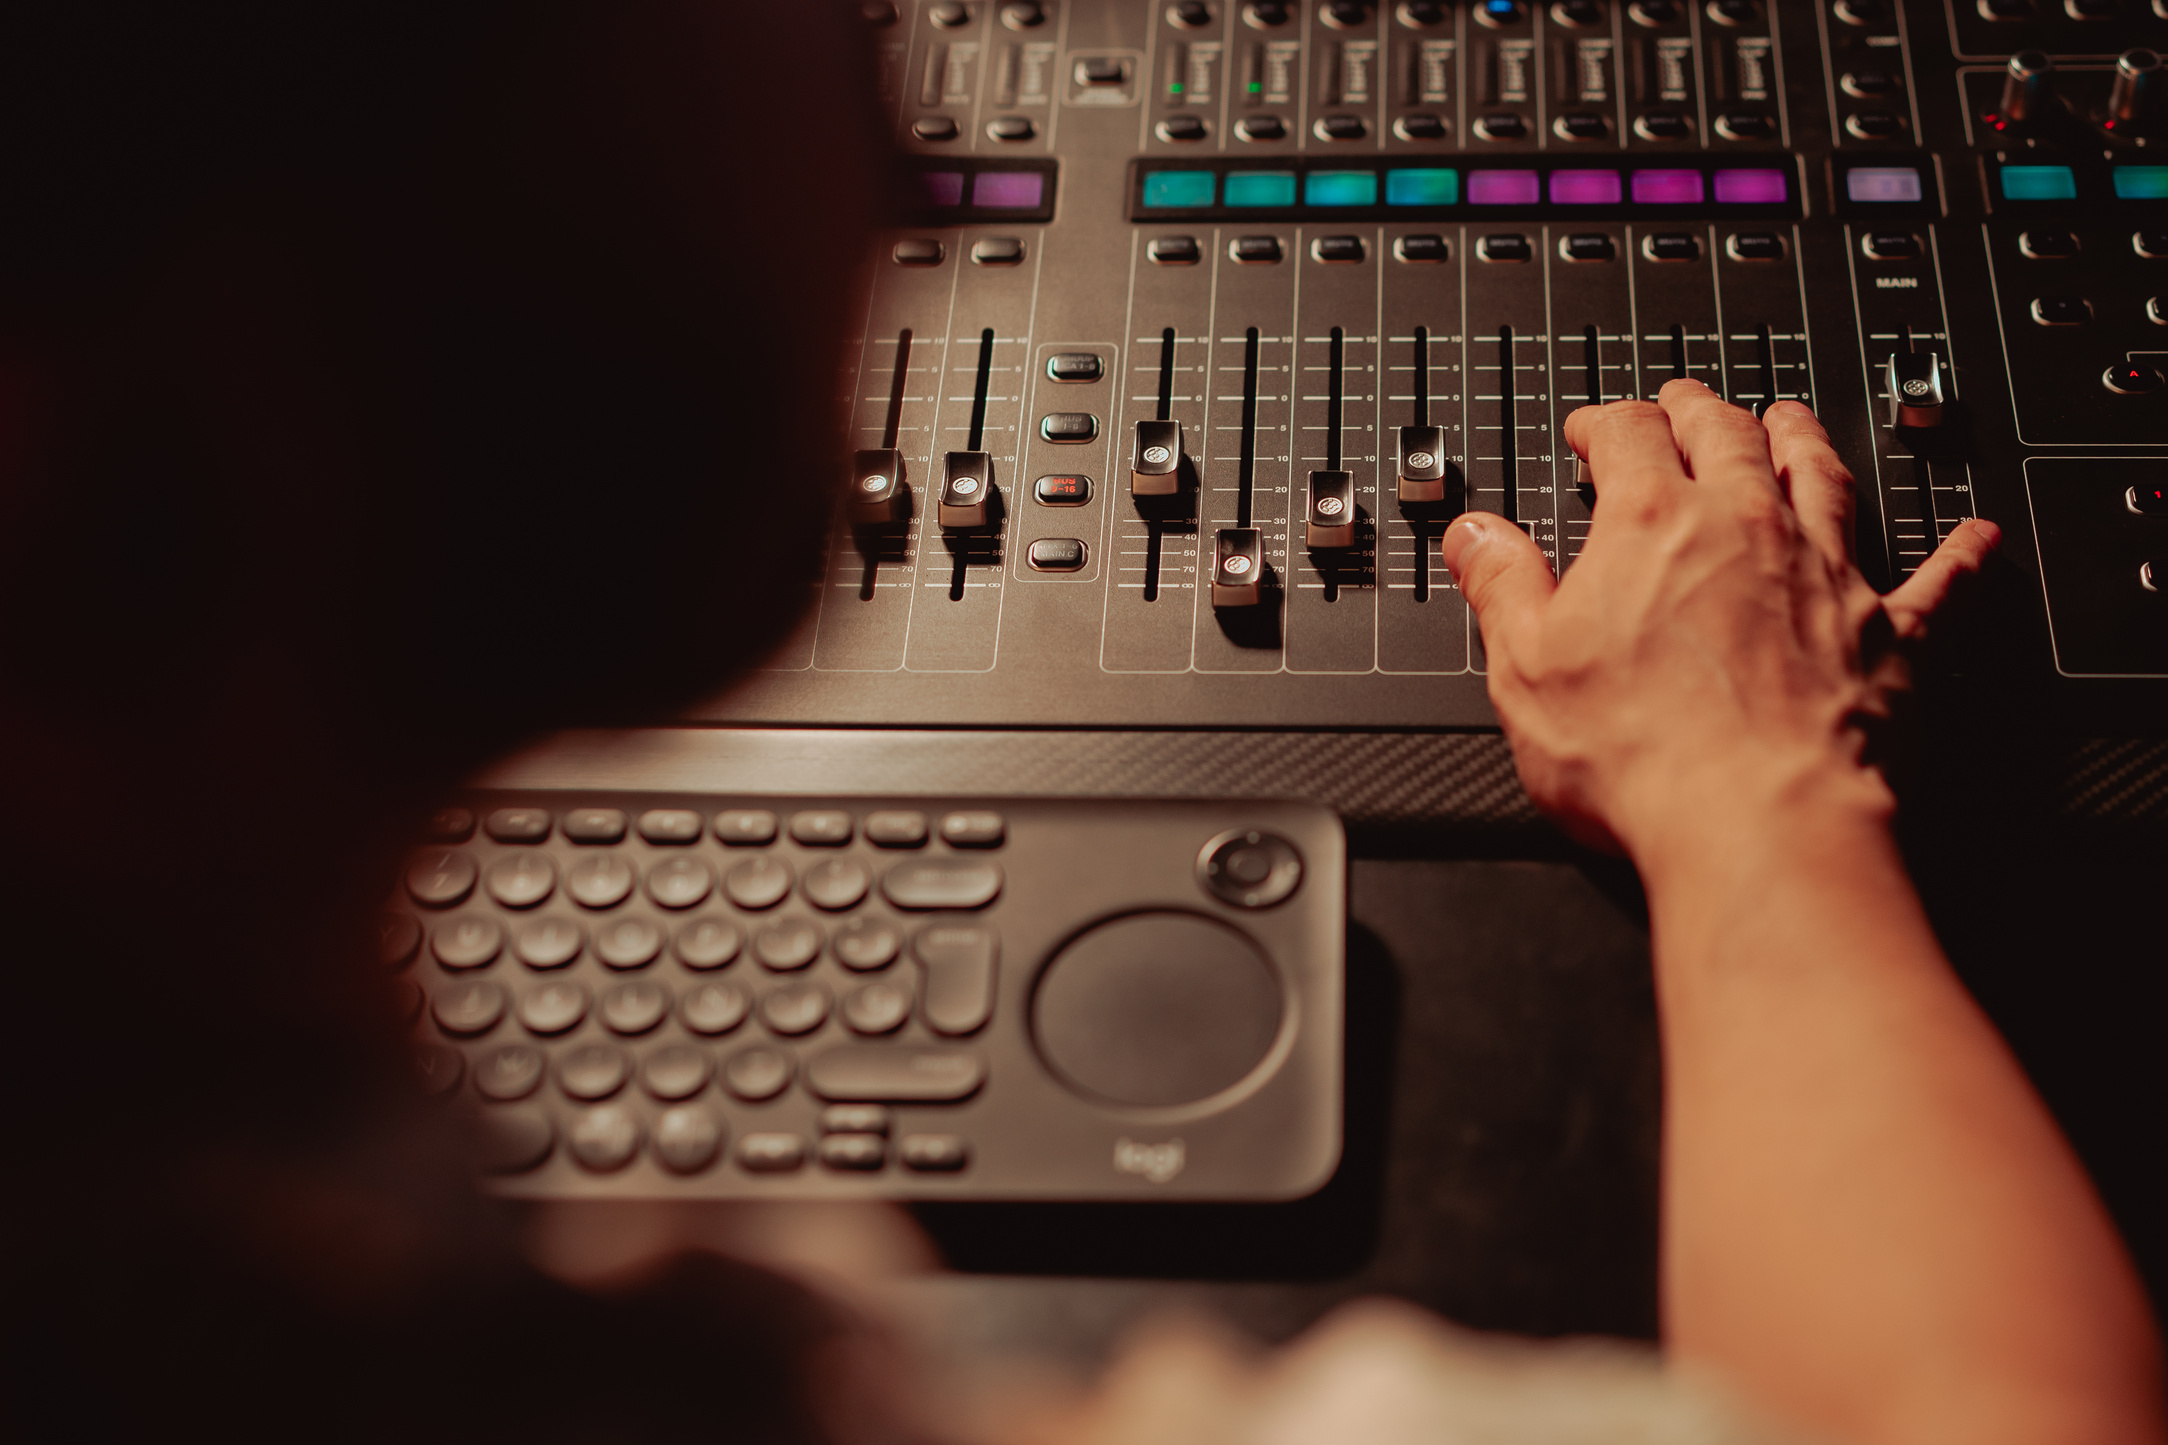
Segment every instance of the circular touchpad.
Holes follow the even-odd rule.
[[[1053,1071],[1079,1090],[1118,1103],[1149,1106],[1181,1105],[1207,1098],[1241,1081],[1267,1056],[1280,1030],[1284,1010],[1279,979],[1269,960],[1244,935],[1227,926],[1194,914],[1163,912],[1128,916],[1094,927],[1063,948],[1044,972],[1033,1002],[1034,1028],[1042,1052]]]

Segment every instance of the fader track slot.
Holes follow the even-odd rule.
[[[1519,490],[1517,448],[1517,404],[1514,368],[1514,335],[1511,326],[1501,326],[1498,333],[1500,388],[1500,416],[1502,493],[1501,514],[1509,521],[1519,523],[1518,494]]]
[[[1258,327],[1249,327],[1245,333],[1244,387],[1241,420],[1237,503],[1238,526],[1253,526],[1253,508],[1260,353],[1260,333]]]

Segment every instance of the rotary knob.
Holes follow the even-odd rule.
[[[2051,58],[2040,50],[2024,50],[2013,55],[2007,65],[1998,113],[2005,123],[2019,124],[2040,120],[2052,102],[2055,82],[2055,67]]]
[[[2162,60],[2158,53],[2150,49],[2136,48],[2123,53],[2117,60],[2108,105],[2107,128],[2119,132],[2142,127],[2153,121],[2159,113],[2162,88]]]

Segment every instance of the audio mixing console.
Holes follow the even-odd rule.
[[[1564,570],[1587,537],[1591,507],[1559,429],[1570,409],[1693,376],[1746,407],[1794,396],[1816,406],[1860,478],[1862,565],[1886,588],[1975,511],[2001,523],[2035,597],[2036,634],[2008,640],[2012,675],[2075,699],[2156,697],[2168,666],[2168,128],[2157,42],[2168,33],[2168,0],[1558,0],[919,0],[869,6],[885,104],[910,170],[905,223],[880,238],[842,391],[854,469],[811,621],[756,681],[703,710],[713,720],[817,724],[1379,727],[1486,725],[1482,646],[1434,544],[1463,507],[1514,517]]]

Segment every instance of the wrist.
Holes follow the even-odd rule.
[[[1765,757],[1684,770],[1666,779],[1666,786],[1639,806],[1626,809],[1625,826],[1616,829],[1652,897],[1690,880],[1723,879],[1743,881],[1747,875],[1836,849],[1895,854],[1889,831],[1895,802],[1882,775],[1848,758],[1810,754],[1794,757]]]

